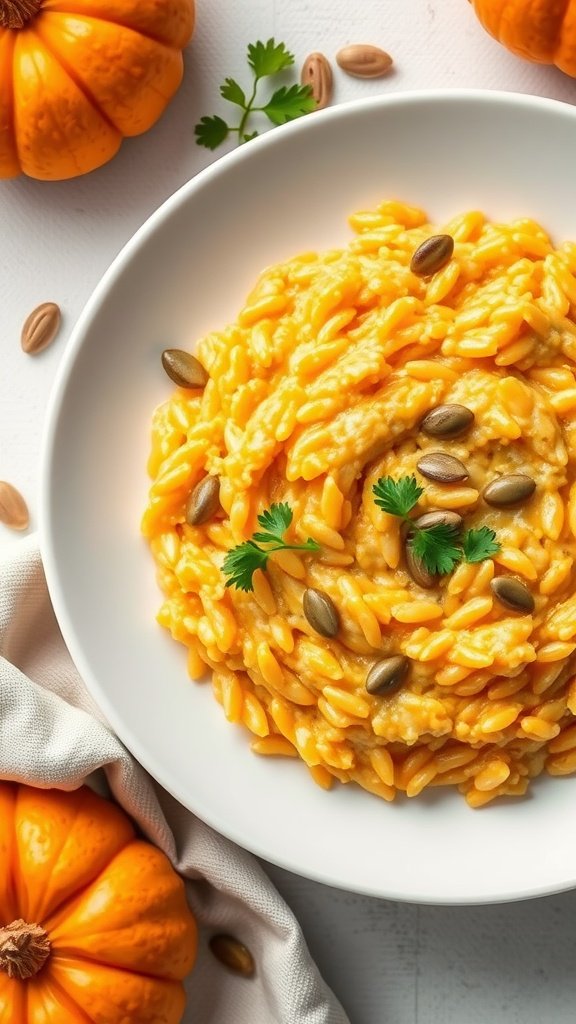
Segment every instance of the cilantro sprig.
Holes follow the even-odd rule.
[[[462,534],[457,526],[439,523],[426,527],[419,527],[409,516],[424,492],[413,475],[395,480],[391,477],[381,477],[373,487],[374,503],[384,511],[403,520],[410,525],[410,543],[414,555],[429,573],[443,575],[448,574],[463,560],[469,563],[478,563],[498,553],[500,546],[494,531],[485,526],[467,531]]]
[[[287,50],[284,42],[276,43],[272,37],[265,43],[258,41],[248,46],[247,61],[253,75],[252,91],[248,97],[238,82],[228,76],[220,88],[221,97],[242,110],[238,124],[231,126],[219,115],[203,116],[195,127],[196,142],[213,151],[232,134],[237,134],[239,144],[248,141],[259,134],[257,130],[248,131],[249,117],[255,112],[262,112],[273,125],[280,125],[313,111],[317,106],[310,86],[297,84],[279,87],[263,104],[256,101],[260,81],[277,75],[294,64],[294,55]]]
[[[256,518],[262,530],[254,533],[251,539],[239,545],[227,552],[222,567],[223,573],[227,577],[226,586],[246,591],[253,591],[253,574],[258,568],[265,569],[269,555],[275,551],[282,550],[319,551],[320,547],[317,542],[309,538],[304,544],[285,543],[284,536],[293,521],[293,513],[288,503],[273,504]]]

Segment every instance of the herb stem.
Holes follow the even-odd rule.
[[[260,78],[255,77],[252,93],[248,100],[239,125],[237,129],[236,129],[239,135],[240,140],[243,141],[242,137],[249,117],[253,109],[253,104],[256,96],[258,85]]]

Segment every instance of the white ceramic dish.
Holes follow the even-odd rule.
[[[147,769],[186,806],[237,843],[293,871],[333,885],[380,896],[425,902],[476,903],[520,899],[576,886],[576,778],[538,781],[528,798],[472,812],[457,794],[436,790],[424,798],[388,805],[350,785],[327,793],[314,786],[302,764],[255,758],[241,730],[228,724],[208,688],[187,681],[184,652],[153,621],[160,600],[151,559],[138,531],[147,488],[145,471],[151,410],[171,392],[158,358],[164,346],[187,346],[203,333],[233,318],[261,267],[302,250],[339,244],[348,238],[347,213],[393,196],[425,207],[436,220],[470,207],[483,208],[491,217],[534,216],[560,238],[576,237],[573,169],[576,164],[576,110],[561,103],[503,93],[407,94],[340,106],[272,132],[219,161],[190,182],[155,213],[116,259],[83,312],[65,355],[51,403],[43,460],[42,547],[50,590],[63,633],[83,677],[115,729]]]

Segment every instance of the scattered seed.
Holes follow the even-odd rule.
[[[203,388],[208,380],[208,374],[200,362],[190,353],[177,349],[165,349],[162,354],[162,365],[169,378],[176,384],[182,388],[191,389]]]
[[[522,503],[532,496],[536,488],[536,482],[526,474],[510,474],[498,478],[494,480],[484,488],[482,495],[486,503],[497,508],[513,507]]]
[[[420,473],[428,479],[442,483],[452,483],[464,481],[468,478],[468,471],[461,461],[452,456],[442,452],[434,452],[425,455],[418,460],[417,467]]]
[[[186,505],[186,521],[188,525],[193,526],[201,525],[212,518],[220,506],[219,498],[220,482],[218,476],[208,475],[197,483],[191,492]]]
[[[460,529],[463,522],[463,518],[459,513],[448,510],[433,510],[422,515],[413,521],[416,528],[425,529],[438,525],[444,525]]]
[[[0,481],[0,522],[9,527],[15,530],[25,530],[29,524],[29,513],[25,500],[19,491],[12,485],[5,481]]]
[[[255,967],[253,956],[245,945],[232,936],[225,934],[220,934],[212,937],[209,942],[209,946],[214,956],[222,963],[232,971],[245,977],[254,975]]]
[[[367,676],[365,684],[368,693],[380,695],[392,692],[400,687],[407,677],[410,666],[410,660],[405,655],[397,655],[380,660],[374,664]]]
[[[375,78],[384,76],[392,67],[393,61],[390,55],[378,47],[367,44],[352,44],[339,50],[336,56],[336,61],[341,69],[354,77],[365,78]]]
[[[410,264],[410,271],[419,276],[430,276],[436,273],[446,265],[452,257],[454,249],[454,239],[449,234],[440,234],[428,238],[414,251]]]
[[[308,588],[303,594],[303,609],[305,617],[314,630],[320,635],[327,638],[335,637],[339,630],[339,615],[337,609],[332,600],[325,592],[314,588]]]
[[[474,413],[466,407],[458,404],[446,404],[435,407],[425,416],[420,425],[421,430],[428,436],[451,439],[459,436],[470,428],[474,420]]]
[[[535,605],[534,597],[525,585],[518,580],[511,577],[501,576],[493,579],[490,584],[492,592],[496,598],[502,605],[511,610],[526,613],[530,613],[534,611]]]
[[[306,59],[301,70],[301,84],[311,86],[312,95],[316,102],[316,109],[322,109],[329,105],[332,96],[333,82],[332,68],[327,58],[321,52],[313,52]]]
[[[408,539],[405,548],[405,556],[407,568],[410,575],[417,584],[424,589],[430,589],[437,585],[438,579],[437,575],[429,572],[420,558],[415,555],[412,545]]]
[[[37,354],[49,346],[57,335],[61,322],[61,312],[59,306],[51,302],[46,302],[35,308],[26,319],[22,328],[21,337],[21,346],[24,352],[31,355]]]

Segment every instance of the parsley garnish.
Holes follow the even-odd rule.
[[[274,504],[257,517],[258,523],[262,530],[254,533],[252,538],[230,550],[226,555],[222,567],[223,573],[227,576],[226,587],[233,586],[240,590],[249,591],[253,590],[253,574],[258,568],[265,569],[269,555],[274,551],[287,550],[318,551],[320,548],[316,541],[309,538],[305,544],[289,544],[284,541],[284,535],[292,523],[293,513],[288,503]],[[259,547],[262,543],[270,546],[265,548]]]
[[[482,561],[492,555],[497,554],[500,549],[500,545],[496,540],[496,533],[484,525],[478,529],[471,529],[464,534],[461,540],[465,561],[469,563],[477,563]]]
[[[243,110],[238,125],[232,127],[218,115],[203,116],[195,128],[196,142],[212,151],[225,141],[231,133],[237,134],[239,143],[246,142],[258,135],[258,131],[247,132],[248,121],[251,114],[258,111],[264,114],[273,125],[280,125],[313,111],[317,106],[310,86],[297,84],[279,87],[263,105],[256,105],[256,97],[260,80],[267,77],[273,77],[294,64],[294,55],[287,50],[284,43],[276,43],[272,37],[265,43],[259,41],[248,46],[247,60],[254,77],[252,93],[248,98],[240,85],[232,78],[228,77],[219,89],[222,98]]]
[[[460,561],[463,553],[458,545],[458,527],[442,524],[437,524],[425,529],[414,528],[414,535],[411,541],[413,553],[423,564],[429,573],[443,575],[451,572]]]
[[[394,516],[407,519],[409,512],[413,509],[424,492],[424,488],[419,486],[414,476],[408,476],[395,480],[390,477],[380,478],[374,486],[375,503],[386,512]]]
[[[373,487],[375,504],[387,513],[402,519],[411,525],[411,543],[413,552],[429,573],[444,575],[451,572],[461,560],[471,563],[478,563],[501,550],[495,532],[485,526],[467,531],[460,537],[458,527],[440,523],[424,528],[416,526],[409,516],[425,489],[419,486],[414,476],[407,476],[396,480],[390,477],[381,477]]]

